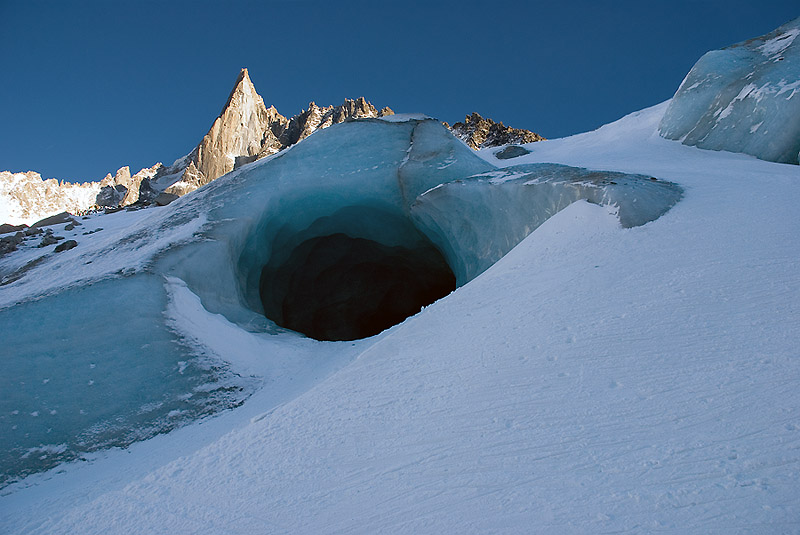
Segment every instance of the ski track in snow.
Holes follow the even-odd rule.
[[[682,184],[686,197],[657,221],[624,231],[606,208],[579,202],[557,214],[480,277],[380,336],[353,344],[320,345],[315,373],[312,366],[284,367],[280,388],[265,387],[241,408],[122,451],[107,452],[91,462],[31,478],[0,499],[0,531],[10,533],[562,533],[649,532],[686,533],[799,532],[800,528],[800,313],[800,227],[795,204],[800,195],[800,169],[738,154],[704,151],[659,138],[655,133],[664,103],[587,134],[527,145],[532,154],[502,162],[483,152],[495,165],[546,162],[645,174]]]

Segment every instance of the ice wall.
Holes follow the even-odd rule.
[[[697,62],[688,74],[672,100],[658,128],[662,136],[706,149],[742,152],[770,161],[798,164],[800,149],[800,39],[800,17],[765,35],[719,50],[708,52]]]

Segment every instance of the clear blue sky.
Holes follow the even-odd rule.
[[[763,34],[800,15],[798,0],[680,0],[513,2],[426,1],[230,2],[60,1],[0,0],[0,170],[35,170],[47,177],[74,180],[96,180],[126,164],[134,171],[159,161],[169,163],[190,151],[205,134],[224,103],[241,67],[246,66],[259,93],[287,117],[299,112],[312,100],[321,105],[338,104],[346,97],[364,96],[378,107],[389,106],[399,112],[423,112],[452,123],[475,111],[511,126],[526,128],[551,138],[590,130],[628,113],[669,99],[695,61],[706,51]]]

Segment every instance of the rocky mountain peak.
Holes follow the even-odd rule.
[[[99,189],[94,204],[99,207],[107,207],[126,206],[135,203],[139,198],[139,191],[142,180],[152,178],[158,171],[163,166],[159,163],[149,168],[145,168],[133,175],[130,174],[130,168],[125,166],[117,170],[116,174],[112,177],[110,173],[103,179],[99,183]]]
[[[102,187],[108,186],[123,185],[127,188],[130,184],[131,178],[130,170],[129,166],[124,166],[117,170],[115,175],[113,177],[110,172],[101,180],[100,185]]]
[[[264,104],[261,96],[257,93],[253,84],[249,76],[248,68],[242,68],[237,78],[233,88],[220,114],[221,117],[230,107],[238,105],[240,106],[246,101],[252,101],[256,103]]]
[[[190,156],[189,160],[194,163],[197,171],[204,178],[200,178],[201,185],[229,172],[234,169],[237,156],[254,157],[260,153],[265,143],[274,144],[288,121],[273,108],[267,109],[262,98],[256,91],[246,68],[241,71],[225,106],[207,134]]]
[[[386,107],[379,111],[363,97],[354,100],[345,99],[342,105],[322,107],[316,105],[313,101],[309,103],[308,108],[292,118],[289,123],[282,140],[286,148],[307,137],[317,130],[326,128],[334,124],[338,124],[347,120],[362,118],[371,118],[395,114],[390,108]]]
[[[474,112],[465,118],[464,122],[457,122],[450,128],[453,133],[472,148],[477,149],[510,144],[521,144],[544,140],[545,138],[531,131],[503,126],[503,122],[496,122],[491,119],[482,117],[479,113]]]

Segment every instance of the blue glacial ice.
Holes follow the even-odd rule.
[[[800,157],[800,39],[800,17],[765,35],[719,50],[711,51],[702,56],[688,74],[672,100],[661,122],[659,129],[662,136],[702,148],[747,153],[764,160],[797,164]]]
[[[253,385],[232,373],[222,362],[211,360],[184,341],[164,320],[167,297],[163,283],[154,277],[138,274],[130,277],[104,280],[88,286],[72,288],[49,298],[28,302],[0,312],[0,330],[3,334],[0,410],[0,485],[16,477],[51,467],[59,462],[78,458],[84,454],[105,447],[123,447],[220,409],[240,404]]]
[[[674,184],[647,176],[604,171],[597,171],[555,164],[525,164],[474,175],[466,179],[443,184],[419,197],[412,207],[411,216],[444,253],[461,286],[487,269],[548,219],[574,202],[582,200],[595,204],[613,207],[623,229],[643,225],[665,212],[681,199],[682,190]],[[460,214],[457,219],[447,214]]]
[[[104,447],[126,445],[210,413],[239,404],[260,382],[228,364],[214,332],[188,334],[171,311],[169,286],[177,281],[194,294],[209,313],[219,314],[242,335],[272,339],[271,352],[308,337],[323,340],[355,340],[379,333],[481,274],[552,215],[577,200],[612,206],[623,227],[642,225],[661,216],[681,198],[682,190],[674,184],[646,176],[588,170],[549,164],[523,165],[499,169],[484,161],[434,119],[418,119],[396,122],[368,119],[333,125],[279,154],[242,167],[166,207],[128,214],[139,218],[114,242],[94,233],[68,252],[50,256],[12,279],[0,292],[0,330],[4,335],[0,358],[5,370],[0,423],[3,427],[0,472],[5,482]]]

